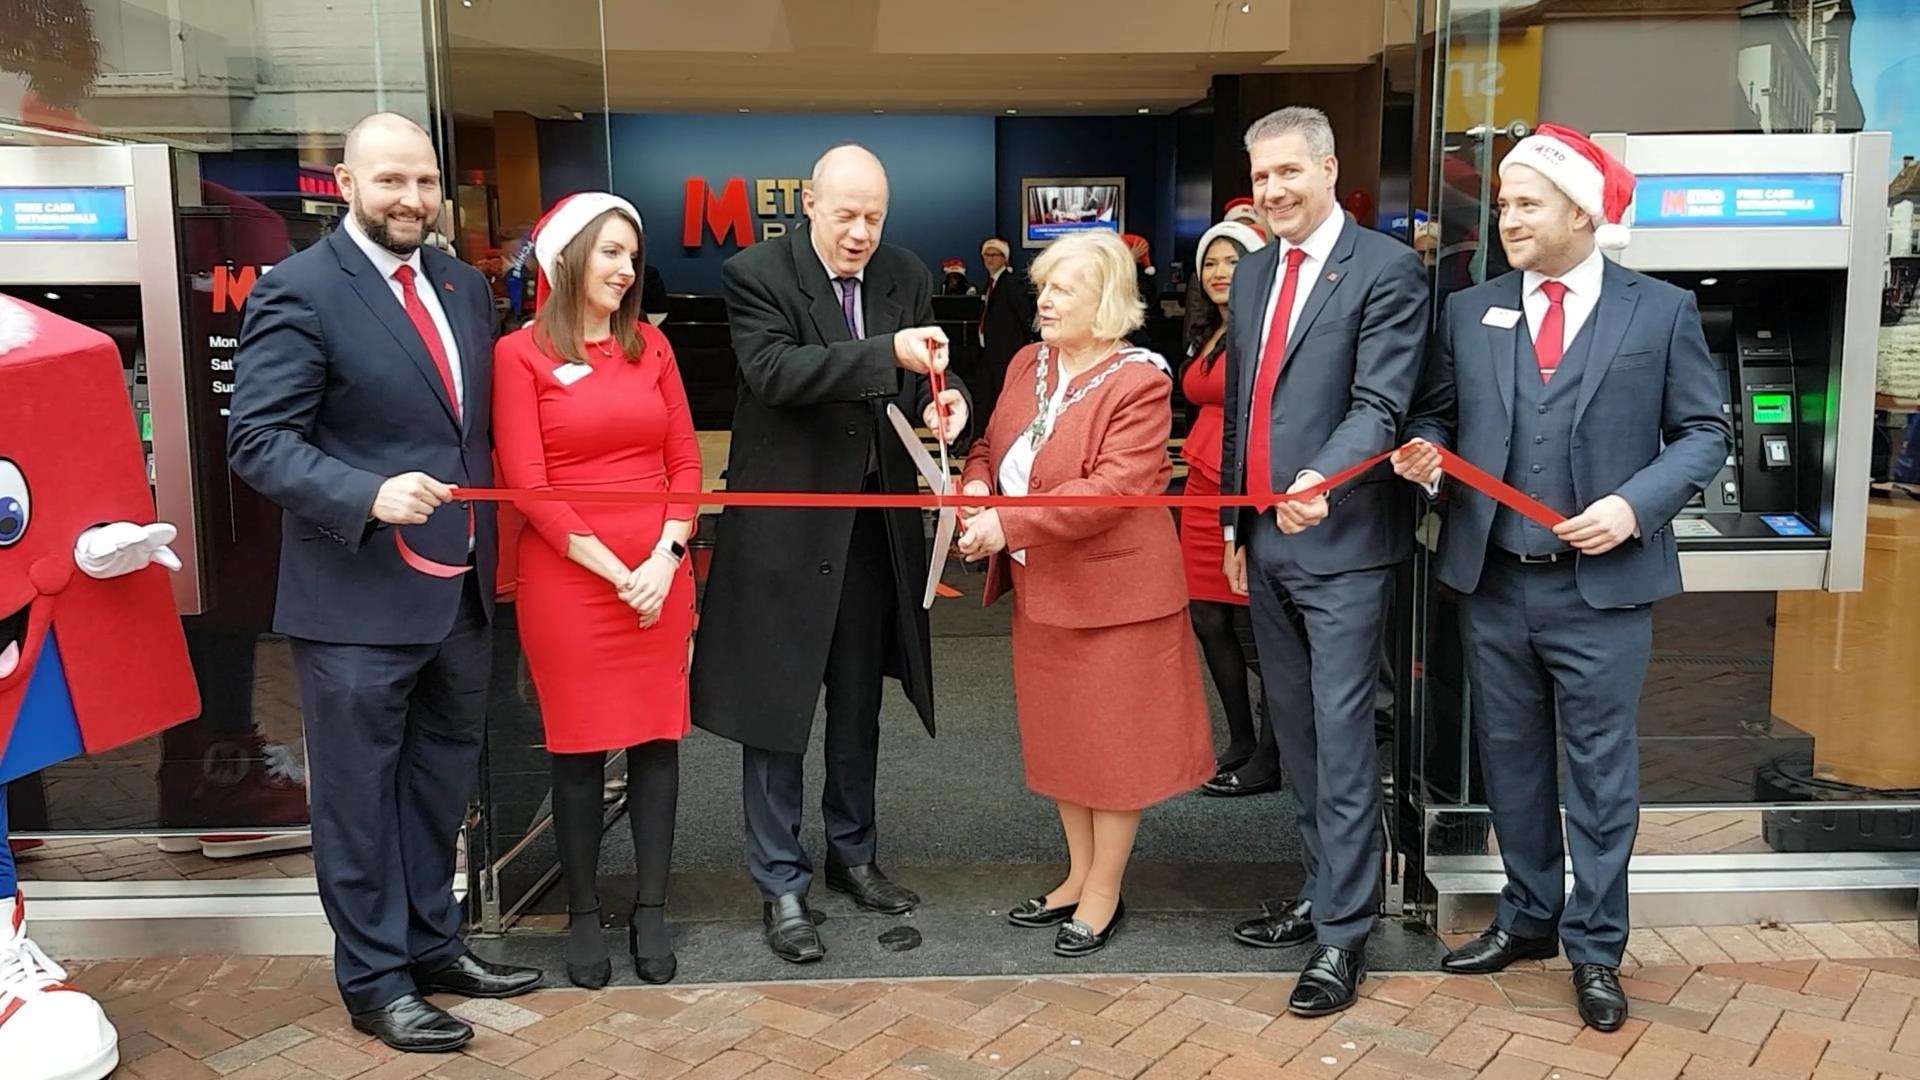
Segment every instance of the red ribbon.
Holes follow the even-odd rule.
[[[944,500],[931,493],[851,493],[732,491],[700,492],[485,488],[454,488],[455,499],[471,502],[556,502],[609,505],[735,506],[791,509],[826,508],[940,509]],[[1261,497],[1242,495],[1126,495],[1058,494],[957,496],[959,504],[986,508],[1008,506],[1059,508],[1173,508],[1190,509],[1247,508],[1264,510],[1277,503],[1313,500],[1352,480],[1388,459],[1392,452],[1376,455],[1298,492]],[[1436,447],[1444,473],[1473,490],[1549,529],[1565,521],[1565,516],[1444,448]],[[393,534],[402,559],[412,568],[436,577],[451,578],[470,568],[440,563],[413,552],[397,528]]]

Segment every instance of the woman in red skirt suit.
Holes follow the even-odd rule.
[[[575,984],[598,989],[612,977],[596,888],[602,821],[603,772],[607,751],[628,751],[629,804],[639,883],[628,945],[640,979],[656,983],[671,980],[676,966],[663,913],[678,790],[678,742],[689,729],[687,672],[695,590],[684,556],[698,507],[692,499],[686,505],[609,505],[527,501],[518,505],[528,524],[518,540],[517,610],[520,641],[537,692],[552,766],[554,824],[569,906],[568,975]],[[544,294],[533,323],[499,341],[494,356],[494,426],[499,472],[510,487],[700,491],[701,461],[684,392],[669,343],[642,315],[637,277],[644,262],[640,216],[626,200],[602,193],[581,193],[560,202],[537,227],[533,240]]]
[[[1023,902],[1008,915],[1017,926],[1060,926],[1053,949],[1061,956],[1082,956],[1102,948],[1125,918],[1120,889],[1142,809],[1199,786],[1213,771],[1211,736],[1198,662],[1184,613],[1186,596],[1175,529],[1162,509],[1009,508],[968,511],[958,547],[971,560],[989,556],[986,602],[1012,590],[1014,680],[1027,785],[1057,804],[1070,855],[1067,878],[1047,895]],[[966,494],[1161,494],[1170,479],[1171,378],[1161,357],[1123,342],[1145,316],[1127,248],[1112,232],[1088,232],[1057,240],[1033,264],[1041,340],[1013,357],[994,414],[969,457],[963,479]]]
[[[1224,540],[1216,512],[1189,509],[1181,512],[1179,533],[1190,603],[1188,613],[1229,724],[1229,744],[1216,763],[1216,775],[1201,788],[1214,797],[1248,795],[1277,790],[1282,782],[1276,743],[1270,727],[1257,721],[1245,654],[1236,626],[1236,612],[1249,604],[1243,582],[1230,583],[1223,572]],[[1199,241],[1200,266],[1188,289],[1185,335],[1190,358],[1181,373],[1181,391],[1198,410],[1181,452],[1189,468],[1185,490],[1190,495],[1218,495],[1221,489],[1222,415],[1225,393],[1225,334],[1228,297],[1235,265],[1246,252],[1265,245],[1265,234],[1246,222],[1229,219],[1210,228]]]

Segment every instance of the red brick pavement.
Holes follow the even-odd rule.
[[[1607,1036],[1580,1027],[1564,971],[1536,964],[1493,977],[1375,976],[1353,1010],[1311,1022],[1284,1014],[1291,977],[1223,975],[960,979],[543,991],[509,1001],[440,1002],[475,1024],[479,1037],[456,1056],[401,1056],[352,1030],[335,997],[328,963],[309,959],[214,956],[75,964],[75,982],[101,999],[122,1034],[123,1076],[149,1080],[668,1080],[767,1080],[811,1076],[845,1080],[1068,1080],[1406,1076],[1445,1079],[1475,1075],[1532,1080],[1810,1077],[1841,1080],[1879,1076],[1920,1080],[1920,966],[1911,925],[1860,923],[1636,931],[1623,983],[1634,1004],[1624,1030]]]

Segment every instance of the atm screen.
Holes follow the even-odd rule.
[[[1751,422],[1757,425],[1768,424],[1786,424],[1792,421],[1792,395],[1787,393],[1757,393],[1751,396],[1751,407],[1750,414]]]
[[[124,240],[128,238],[127,191],[121,187],[0,188],[0,239],[65,241],[80,240]]]
[[[1842,225],[1843,173],[1783,173],[1779,174],[1687,174],[1639,176],[1635,190],[1632,223],[1634,228],[1715,227],[1753,228],[1831,226]]]

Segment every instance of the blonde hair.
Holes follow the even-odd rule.
[[[1089,230],[1065,235],[1049,244],[1030,266],[1029,278],[1038,287],[1070,266],[1083,266],[1098,298],[1093,321],[1093,334],[1097,340],[1121,340],[1145,324],[1146,312],[1135,274],[1136,260],[1124,241],[1115,233],[1105,230]]]

